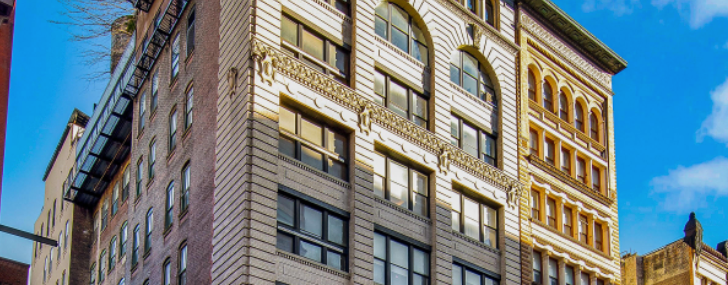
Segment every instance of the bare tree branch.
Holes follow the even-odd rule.
[[[63,20],[53,20],[50,22],[67,27],[73,41],[86,43],[78,56],[82,59],[82,63],[87,66],[93,66],[97,64],[110,61],[111,47],[111,30],[113,22],[123,16],[132,15],[134,10],[131,4],[126,0],[57,0],[65,9],[60,13]],[[110,74],[110,69],[102,69],[99,73],[89,69],[86,80],[94,81],[107,78]],[[100,44],[100,40],[109,39],[107,44]]]

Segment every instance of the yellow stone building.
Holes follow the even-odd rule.
[[[612,76],[626,68],[626,62],[548,0],[530,0],[518,3],[519,31],[517,39],[520,48],[519,77],[519,131],[521,140],[519,146],[519,172],[521,182],[531,189],[521,197],[522,284],[587,285],[620,284],[620,258],[614,144]]]

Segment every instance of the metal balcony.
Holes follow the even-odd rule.
[[[133,6],[135,8],[145,12],[149,12],[150,9],[154,1],[155,0],[129,0],[129,1]]]

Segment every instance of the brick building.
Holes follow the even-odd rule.
[[[622,270],[623,285],[723,285],[728,284],[728,262],[726,250],[728,241],[720,242],[715,249],[702,241],[703,229],[693,212],[690,217],[684,229],[685,237],[644,255],[628,254],[622,257],[621,272]]]
[[[379,0],[234,1],[132,0],[136,10],[136,32],[117,65],[107,89],[84,133],[64,197],[88,211],[93,222],[88,274],[91,284],[517,284],[523,283],[522,260],[530,265],[531,247],[522,248],[522,199],[528,196],[519,146],[522,118],[520,41],[522,5],[519,1],[427,1]]]
[[[34,226],[34,234],[59,242],[57,247],[37,242],[33,242],[33,255],[31,263],[31,269],[30,284],[83,284],[85,274],[88,263],[88,248],[90,217],[88,217],[88,211],[63,199],[63,193],[68,175],[74,164],[79,140],[90,117],[78,110],[74,110],[61,136],[43,177],[45,184],[45,199],[40,214]]]
[[[28,275],[29,265],[24,263],[19,262],[0,257],[0,284],[5,285],[24,285],[28,284]]]
[[[0,0],[0,195],[2,192],[2,178],[4,158],[8,103],[10,84],[10,77],[12,53],[13,36],[14,30],[15,6],[15,0]]]

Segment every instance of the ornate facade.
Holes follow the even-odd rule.
[[[626,62],[598,40],[551,2],[534,0],[521,2],[517,16],[520,20],[518,42],[520,47],[519,78],[519,131],[521,142],[519,146],[520,180],[528,189],[521,198],[522,284],[570,284],[589,285],[620,284],[619,257],[619,241],[612,101],[611,77],[626,67]]]

